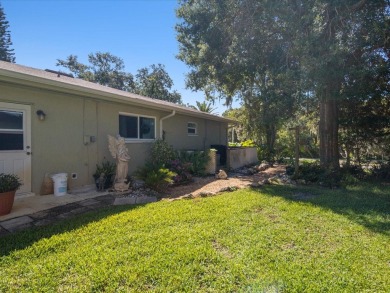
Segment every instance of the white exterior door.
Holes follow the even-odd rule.
[[[17,195],[27,194],[31,192],[31,107],[32,106],[0,102],[0,173],[15,174],[22,180],[23,184],[17,192]]]

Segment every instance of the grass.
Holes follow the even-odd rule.
[[[142,292],[146,291],[165,292],[387,292],[390,287],[390,187],[367,185],[341,190],[273,186],[258,190],[241,190],[213,197],[171,202],[162,202],[136,207],[112,207],[51,226],[26,231],[0,238],[0,292],[124,292]]]

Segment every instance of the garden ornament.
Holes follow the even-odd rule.
[[[129,190],[129,183],[127,183],[128,169],[128,162],[130,158],[127,147],[126,147],[124,138],[118,135],[116,138],[108,134],[109,145],[109,149],[111,154],[116,161],[116,173],[114,181],[114,189],[121,192]]]

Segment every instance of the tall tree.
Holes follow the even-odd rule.
[[[187,85],[195,89],[210,90],[220,93],[219,98],[225,98],[228,105],[234,98],[240,98],[249,114],[249,120],[253,122],[252,131],[256,131],[257,141],[265,134],[268,159],[272,159],[276,133],[282,121],[291,116],[296,99],[300,97],[300,90],[297,85],[298,79],[297,63],[291,52],[291,44],[280,36],[286,29],[284,23],[274,17],[274,13],[265,13],[266,9],[274,9],[273,4],[266,1],[242,1],[238,2],[233,0],[219,1],[181,1],[181,6],[178,11],[178,16],[185,20],[177,26],[178,39],[181,44],[178,57],[192,67],[187,79]]]
[[[109,53],[96,52],[88,55],[88,59],[89,65],[84,64],[79,62],[77,56],[73,55],[68,56],[65,60],[57,59],[57,66],[61,66],[66,68],[78,78],[103,85],[122,90],[150,97],[175,103],[181,103],[181,95],[176,91],[171,91],[173,82],[169,75],[165,70],[164,66],[160,64],[156,65],[152,65],[148,68],[139,69],[135,77],[130,73],[124,71],[124,63],[122,59]]]
[[[182,103],[181,99],[181,95],[176,91],[171,89],[173,85],[173,82],[169,75],[166,71],[164,66],[161,64],[154,65],[142,68],[137,71],[136,78],[136,82],[135,93],[146,96],[167,101],[180,104]]]
[[[9,62],[14,63],[15,61],[14,53],[14,49],[11,48],[12,44],[11,37],[9,29],[9,23],[6,18],[6,15],[3,8],[0,3],[0,60]]]
[[[177,26],[178,38],[180,45],[179,58],[189,65],[192,69],[188,76],[188,86],[199,89],[210,86],[220,93],[228,102],[234,95],[243,99],[245,103],[249,103],[248,109],[257,109],[266,114],[272,113],[271,109],[278,109],[278,100],[282,98],[287,102],[280,105],[293,105],[307,92],[319,101],[320,126],[320,157],[322,166],[339,169],[339,152],[338,137],[340,101],[344,99],[343,90],[347,87],[356,87],[356,82],[351,81],[351,72],[357,68],[361,70],[373,69],[376,65],[367,61],[366,56],[374,54],[380,62],[387,61],[389,55],[389,0],[368,1],[364,0],[327,1],[323,0],[259,0],[227,1],[181,0],[177,15],[183,19]],[[284,114],[278,118],[277,113],[269,115],[277,122],[285,118]],[[270,143],[275,125],[269,124]],[[289,108],[281,113],[290,113]],[[262,105],[254,108],[253,104]],[[366,99],[371,98],[364,93]]]
[[[79,62],[77,56],[73,55],[68,56],[65,60],[57,59],[57,66],[61,66],[66,68],[74,74],[78,78],[125,91],[131,91],[135,89],[133,75],[124,71],[124,63],[122,59],[107,52],[106,53],[98,52],[94,54],[92,53],[88,55],[88,60],[91,65],[86,65]]]

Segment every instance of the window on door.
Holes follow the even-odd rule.
[[[23,112],[15,111],[4,110],[0,110],[0,151],[17,150],[24,150],[24,139],[23,118]]]

